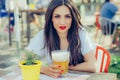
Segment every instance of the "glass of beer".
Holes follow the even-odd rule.
[[[52,58],[53,64],[58,65],[59,65],[59,68],[57,69],[61,70],[62,75],[66,74],[68,72],[69,58],[70,52],[66,50],[55,50],[53,51],[52,52]]]

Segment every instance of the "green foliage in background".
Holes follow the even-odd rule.
[[[111,64],[110,64],[108,72],[111,73],[116,73],[118,78],[120,78],[120,56],[112,55],[111,56]]]

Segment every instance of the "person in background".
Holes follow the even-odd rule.
[[[9,19],[10,24],[9,24],[11,32],[15,31],[14,30],[15,22],[14,17],[14,13],[11,13],[9,14],[10,20]]]
[[[100,14],[100,16],[110,19],[113,19],[114,16],[119,13],[119,8],[114,4],[114,0],[105,0],[105,1],[101,7]]]
[[[96,67],[95,65],[96,61],[94,53],[95,48],[93,48],[94,44],[92,40],[89,37],[87,32],[80,21],[81,17],[78,10],[72,0],[52,0],[47,9],[45,16],[45,24],[43,29],[38,32],[36,36],[32,39],[26,49],[32,51],[42,57],[47,64],[46,66],[42,66],[41,69],[41,73],[52,77],[57,78],[60,76],[61,76],[61,71],[54,68],[59,68],[59,65],[53,65],[52,62],[51,55],[51,51],[56,50],[68,50],[70,51],[70,55],[69,68],[71,70],[79,71],[96,72]]]
[[[5,29],[5,31],[8,31],[8,27],[10,26],[10,31],[13,32],[14,30],[14,24],[15,26],[14,19],[14,13],[13,12],[9,13],[10,12],[6,11],[6,7],[5,4],[6,0],[0,0],[0,17],[2,17],[9,16],[10,20],[9,18],[9,24]]]
[[[100,12],[100,16],[108,19],[113,20],[113,19],[116,14],[120,14],[120,9],[114,4],[115,2],[115,0],[105,0],[105,1],[101,7]],[[120,23],[116,22],[117,23],[111,23],[112,27],[111,28],[110,34],[112,35],[115,29],[115,25],[117,24],[117,26],[120,26]],[[114,45],[115,43],[115,40],[113,40],[111,46],[110,44],[111,49]],[[109,27],[107,30],[103,31],[103,34],[106,35],[107,31],[108,33]],[[109,21],[108,24],[106,25],[109,25]]]

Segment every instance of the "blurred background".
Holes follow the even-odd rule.
[[[3,75],[8,73],[15,68],[19,60],[20,56],[20,50],[26,47],[30,41],[30,40],[37,32],[43,28],[44,28],[44,18],[45,12],[51,0],[0,0],[0,76],[4,76]],[[102,34],[100,29],[97,29],[97,20],[100,9],[103,4],[105,0],[73,0],[81,15],[81,21],[84,26],[88,32],[91,38],[95,43],[99,44],[105,48],[110,52],[112,59],[111,58],[111,63],[112,67],[110,69],[109,67],[109,72],[117,73],[118,80],[120,80],[119,77],[120,79],[120,31],[117,38],[118,40],[118,41],[117,45],[113,48],[111,50],[110,45],[111,42],[110,42],[109,38],[103,39],[104,43],[103,43],[100,41],[101,37]],[[119,7],[120,7],[120,0],[115,0],[115,5]],[[120,21],[120,15],[115,15],[114,19]],[[118,67],[114,68],[112,68],[116,66]]]

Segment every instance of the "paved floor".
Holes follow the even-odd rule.
[[[8,42],[4,42],[4,41],[0,43],[0,76],[1,76],[9,72],[15,68],[14,66],[16,66],[19,59],[19,56],[16,55],[20,55],[16,53],[17,49],[15,45],[15,43],[13,46],[9,47],[10,46],[6,43]]]

